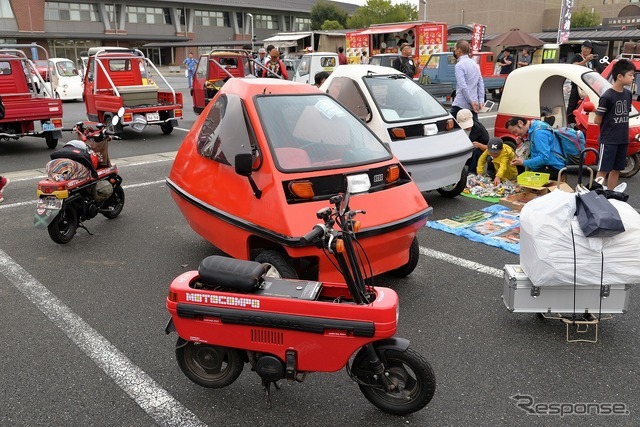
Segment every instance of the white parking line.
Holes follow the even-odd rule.
[[[420,253],[427,256],[444,261],[472,270],[482,273],[502,278],[504,275],[502,270],[481,264],[438,251],[420,246]]]
[[[185,407],[138,367],[105,338],[95,330],[4,252],[0,249],[0,273],[4,276],[55,325],[60,329],[88,356],[159,425],[168,427],[181,426],[207,426],[197,416]]]
[[[191,129],[187,129],[176,127],[174,127],[174,129],[186,132],[189,132],[190,130]]]

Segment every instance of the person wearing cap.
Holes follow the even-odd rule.
[[[552,153],[552,151],[559,152],[558,142],[551,127],[546,123],[540,120],[532,119],[528,119],[521,117],[513,117],[505,123],[505,129],[510,133],[523,140],[527,139],[530,143],[530,153],[528,159],[520,158],[515,158],[510,163],[515,166],[522,166],[531,171],[535,172],[550,173],[550,180],[557,180],[558,173],[565,165],[563,158]]]
[[[412,80],[415,74],[416,70],[415,62],[411,56],[412,52],[411,44],[405,42],[401,44],[400,49],[400,55],[393,61],[392,66],[395,69],[405,74]]]
[[[487,149],[483,152],[478,161],[477,172],[478,175],[483,175],[485,171],[485,165],[491,162],[495,170],[495,175],[490,177],[494,179],[493,184],[497,186],[502,182],[507,181],[516,181],[518,173],[516,166],[512,162],[516,157],[512,148],[508,145],[503,143],[501,139],[496,137],[491,137],[487,145]]]
[[[593,45],[591,41],[587,40],[582,43],[581,52],[574,55],[571,59],[570,64],[585,66],[590,69],[597,70],[597,62],[593,53]],[[571,91],[567,106],[567,124],[577,123],[576,122],[573,112],[577,108],[580,97],[577,85],[572,82],[571,85]]]
[[[487,147],[490,137],[486,128],[478,121],[474,120],[471,111],[467,109],[461,109],[457,114],[456,119],[461,128],[466,132],[474,147],[472,154],[469,160],[469,171],[474,174],[477,168],[478,160]]]
[[[259,64],[264,66],[266,61],[266,49],[261,47],[258,51],[258,57],[254,60]],[[261,77],[263,73],[263,68],[258,65],[256,66],[255,67],[255,73],[256,77]]]

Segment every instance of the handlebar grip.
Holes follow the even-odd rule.
[[[319,225],[319,224],[314,226],[312,230],[302,237],[301,238],[300,240],[302,244],[307,244],[323,236],[325,231],[323,226]]]

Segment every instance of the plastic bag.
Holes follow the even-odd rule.
[[[584,194],[578,194],[576,201],[576,213],[581,229],[586,237],[610,237],[625,231],[625,228],[618,212],[609,200],[603,195],[598,194],[594,191],[590,191]]]

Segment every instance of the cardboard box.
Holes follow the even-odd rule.
[[[556,189],[558,182],[551,180],[542,186],[538,187],[524,185],[520,185],[525,192],[533,193],[539,195],[543,195],[548,193]]]
[[[529,192],[522,192],[505,197],[500,199],[499,204],[500,204],[509,208],[512,210],[520,211],[525,204],[529,201],[534,199],[540,195]]]

